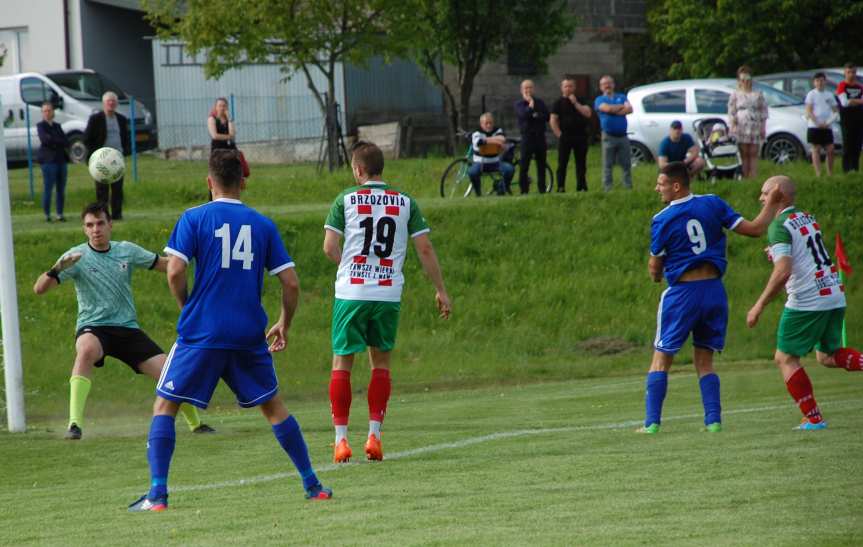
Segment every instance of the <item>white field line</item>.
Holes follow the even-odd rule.
[[[452,449],[457,449],[503,439],[560,433],[570,433],[584,431],[625,429],[640,426],[643,420],[632,420],[622,422],[590,425],[514,430],[467,438],[455,442],[437,444],[396,452],[385,454],[385,460],[395,460]],[[172,487],[171,492],[186,492],[243,486],[297,477],[297,472],[291,471],[220,482]],[[786,410],[791,407],[791,403],[784,404],[736,409],[723,411],[723,415],[743,414],[779,410]],[[325,473],[360,465],[369,465],[357,462],[345,464],[327,464],[316,469],[317,474]],[[829,402],[828,408],[857,405],[861,404],[859,398]],[[702,413],[665,417],[663,421],[671,421],[700,418]]]

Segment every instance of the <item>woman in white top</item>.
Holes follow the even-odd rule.
[[[808,124],[807,141],[811,144],[812,162],[817,176],[821,176],[821,156],[822,148],[826,150],[828,176],[833,175],[834,146],[832,125],[838,116],[838,108],[835,95],[825,89],[826,75],[822,72],[818,72],[813,76],[814,89],[808,92],[805,98],[806,119]]]
[[[736,138],[741,151],[743,178],[753,178],[757,176],[757,162],[760,149],[766,137],[766,123],[768,116],[768,110],[765,98],[761,92],[753,90],[751,70],[747,65],[742,65],[737,72],[737,89],[730,94],[728,105],[728,110],[731,132]]]

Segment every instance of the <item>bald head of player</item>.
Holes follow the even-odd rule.
[[[366,141],[359,141],[352,146],[352,154],[351,165],[354,177],[358,184],[363,184],[368,181],[373,180],[377,180],[381,177],[384,167],[384,158],[381,149],[373,143]]]
[[[245,180],[242,175],[242,165],[238,151],[229,149],[218,149],[211,152],[208,165],[208,186],[214,199],[221,197],[238,199],[241,190],[245,188]]]
[[[690,180],[688,168],[684,162],[677,161],[666,164],[660,171],[655,189],[660,194],[662,201],[666,204],[678,199],[685,197],[690,194]]]
[[[789,206],[793,205],[796,197],[796,188],[794,183],[789,176],[779,175],[768,178],[763,184],[759,200],[763,204],[767,204],[768,196],[775,187],[781,195],[779,201],[780,206],[777,214]]]

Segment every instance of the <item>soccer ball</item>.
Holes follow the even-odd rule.
[[[125,168],[124,158],[121,153],[115,149],[108,147],[104,147],[95,151],[90,157],[88,164],[88,169],[91,176],[95,182],[102,184],[109,184],[117,181],[124,176]]]

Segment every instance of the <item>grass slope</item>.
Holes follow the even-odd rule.
[[[791,432],[800,415],[784,391],[779,374],[768,365],[731,365],[724,370],[725,432],[716,435],[702,432],[696,376],[688,371],[671,377],[662,434],[646,437],[631,433],[642,413],[642,378],[596,379],[526,385],[407,393],[397,385],[384,432],[385,462],[334,467],[328,463],[332,438],[327,406],[322,401],[297,403],[293,409],[301,421],[322,480],[336,490],[334,500],[314,503],[303,500],[299,480],[257,413],[232,411],[209,416],[220,432],[210,437],[193,436],[180,427],[171,480],[171,508],[165,514],[126,514],[124,506],[141,494],[148,483],[144,444],[147,417],[104,419],[78,444],[59,440],[60,430],[40,430],[0,441],[4,478],[0,491],[1,543],[11,545],[127,545],[148,541],[168,545],[258,544],[491,545],[859,545],[863,540],[863,522],[859,517],[859,493],[863,488],[861,375],[813,367],[809,370],[830,428],[821,432]],[[355,400],[351,441],[361,451],[366,413],[360,396]]]
[[[401,389],[418,390],[431,386],[467,387],[495,382],[530,382],[629,374],[644,369],[651,353],[657,301],[663,286],[647,279],[646,262],[651,216],[663,207],[653,189],[655,166],[644,166],[635,171],[635,191],[598,192],[598,152],[591,149],[590,193],[504,198],[441,200],[437,196],[437,179],[448,158],[390,161],[385,177],[417,198],[433,229],[432,235],[454,303],[454,316],[448,323],[435,319],[433,292],[411,250],[405,267],[407,279],[394,375]],[[335,267],[322,255],[323,223],[331,199],[350,181],[348,172],[318,175],[312,166],[256,166],[244,200],[275,218],[298,265],[303,298],[290,335],[289,349],[275,359],[286,398],[323,397],[330,362],[329,329]],[[35,419],[64,416],[67,402],[67,377],[74,356],[73,339],[76,302],[72,285],[64,285],[42,297],[33,296],[31,284],[64,250],[84,240],[73,213],[94,196],[82,165],[71,171],[68,206],[70,223],[45,224],[38,206],[28,200],[26,170],[12,170],[14,228],[28,413]],[[152,250],[162,249],[181,210],[205,200],[204,165],[198,162],[169,162],[148,158],[140,163],[142,183],[127,182],[127,219],[115,226],[114,238],[132,240]],[[726,277],[731,309],[727,350],[717,362],[770,360],[780,303],[774,304],[756,330],[745,329],[744,315],[767,279],[770,269],[761,250],[765,243],[729,235],[730,268]],[[829,238],[841,230],[852,258],[863,256],[860,181],[849,177],[815,180],[806,164],[782,168],[800,181],[800,204],[814,211]],[[150,379],[133,377],[122,363],[112,360],[96,375],[87,415],[114,414],[147,407],[152,395]],[[141,326],[166,348],[172,343],[178,313],[163,276],[147,271],[136,273],[134,284]],[[757,213],[758,184],[725,182],[712,186],[698,182],[695,192],[716,192],[749,218]],[[860,275],[848,281],[850,340],[861,340]],[[278,297],[273,280],[266,280],[265,305],[272,316]],[[220,390],[214,400],[216,408],[233,406],[228,391]],[[776,166],[763,164],[764,175],[780,172]],[[358,382],[365,381],[366,367],[358,367]],[[685,349],[679,360],[687,363],[691,353]]]

